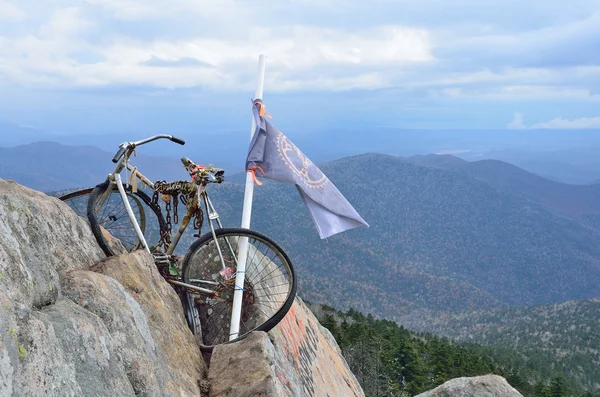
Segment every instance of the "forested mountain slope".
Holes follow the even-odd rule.
[[[328,306],[312,304],[311,308],[324,326],[330,330],[338,342],[348,363],[366,392],[374,396],[390,396],[413,395],[432,388],[452,378],[488,374],[495,374],[505,377],[509,383],[527,397],[600,396],[600,392],[590,385],[594,375],[593,371],[579,371],[576,365],[572,367],[574,371],[555,364],[557,358],[547,351],[533,348],[525,351],[515,350],[501,346],[490,347],[473,343],[457,342],[429,334],[410,331],[388,320],[377,319],[351,309],[345,312],[337,311]]]
[[[412,329],[444,335],[463,342],[474,342],[505,347],[510,349],[516,354],[527,356],[543,352],[549,354],[555,368],[563,372],[583,386],[600,389],[600,298],[575,301],[531,307],[515,307],[492,310],[451,313],[432,312],[416,314],[401,320],[402,324]]]
[[[255,189],[253,227],[272,235],[290,252],[298,268],[301,289],[308,300],[326,301],[340,308],[355,307],[362,310],[394,317],[416,308],[447,309],[496,307],[506,304],[526,304],[554,302],[600,295],[600,262],[599,234],[575,221],[554,214],[542,206],[520,197],[503,192],[483,181],[457,170],[416,165],[392,156],[371,154],[346,158],[321,165],[322,169],[372,227],[352,230],[325,240],[320,240],[293,186],[269,183]],[[230,223],[237,224],[240,218],[243,186],[228,184],[212,188],[214,200]]]

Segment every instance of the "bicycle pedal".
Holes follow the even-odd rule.
[[[165,253],[159,252],[157,253],[153,253],[155,265],[160,267],[163,266],[168,266],[169,264],[169,257]]]

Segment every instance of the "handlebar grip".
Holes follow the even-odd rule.
[[[117,163],[119,160],[123,155],[126,150],[126,147],[122,146],[115,155],[112,160],[113,163]]]
[[[175,136],[171,136],[171,138],[170,140],[181,145],[185,145],[185,141],[182,139]]]

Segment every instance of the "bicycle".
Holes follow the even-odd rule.
[[[136,147],[160,139],[167,139],[183,145],[185,141],[170,135],[156,135],[140,141],[122,143],[112,161],[117,165],[106,181],[93,188],[83,189],[60,197],[77,212],[81,212],[82,202],[87,201],[86,212],[93,233],[107,257],[116,254],[103,229],[119,239],[127,251],[144,249],[153,254],[159,273],[178,291],[189,328],[202,339],[201,348],[210,352],[215,345],[237,341],[256,330],[269,331],[280,322],[292,305],[296,292],[295,273],[290,259],[277,243],[264,234],[248,229],[223,227],[205,188],[212,183],[219,184],[224,181],[224,170],[198,165],[184,156],[181,160],[192,181],[158,181],[153,183],[128,162]],[[236,339],[228,340],[229,334],[223,331],[229,328],[235,283],[240,237],[249,239],[239,335]],[[198,239],[190,246],[180,266],[178,256],[174,255],[175,248],[192,220],[195,228],[200,230],[204,219],[203,205],[208,218],[209,232],[195,235]],[[186,211],[176,235],[172,235],[171,210],[177,225],[179,200],[185,205]],[[154,237],[156,244],[150,248],[147,241],[151,231],[148,226],[154,225],[154,218],[159,227],[159,235]],[[137,179],[153,192],[151,197],[137,187]],[[123,183],[120,173],[127,169],[131,175],[127,183]],[[159,195],[167,214],[167,219],[163,218]]]

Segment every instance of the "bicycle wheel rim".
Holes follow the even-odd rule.
[[[87,209],[87,215],[93,232],[99,244],[107,256],[116,255],[103,233],[102,228],[121,241],[128,253],[140,247],[141,243],[130,220],[117,188],[113,185],[108,199],[101,206],[100,201],[110,185],[106,182],[95,188],[90,197]],[[150,220],[152,222],[157,221],[159,232],[164,229],[164,220],[159,210],[152,205],[151,200],[145,193],[139,190],[133,193],[129,187],[124,186],[127,197],[139,226],[147,241],[146,230],[146,221],[150,213],[154,214]]]
[[[192,296],[200,318],[204,345],[203,350],[211,350],[214,346],[239,340],[256,330],[269,331],[283,318],[290,308],[296,293],[295,275],[291,261],[285,252],[273,240],[262,234],[246,229],[217,229],[216,234],[227,268],[223,270],[211,232],[206,234],[193,244],[184,260],[183,269],[183,279],[186,283],[206,287],[200,280],[206,280],[221,283],[219,287],[211,287],[219,291],[216,300],[205,295],[188,292]],[[247,237],[249,249],[247,259],[245,283],[239,334],[237,338],[230,341],[229,336],[232,303],[235,286],[235,278],[237,267],[227,245],[229,241],[237,257],[238,243],[240,237]]]
[[[86,218],[87,206],[88,200],[94,188],[88,188],[84,189],[81,189],[59,197],[59,199],[67,204],[78,216]]]

